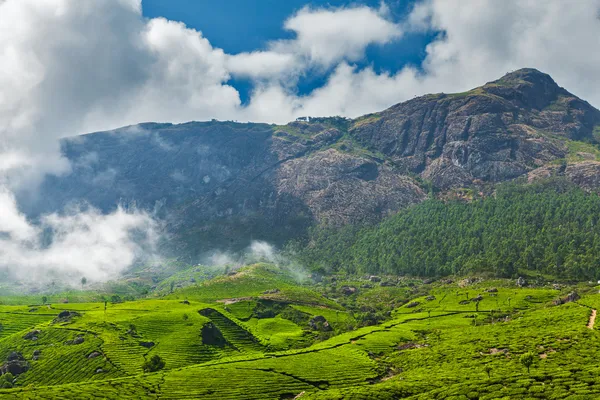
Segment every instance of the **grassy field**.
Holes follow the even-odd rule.
[[[132,398],[165,399],[292,399],[299,395],[303,399],[380,399],[403,398],[426,399],[512,399],[516,398],[591,399],[600,397],[599,326],[588,327],[592,310],[600,307],[599,291],[591,284],[516,286],[514,281],[474,279],[427,283],[414,280],[399,280],[392,286],[383,286],[357,276],[317,283],[296,283],[289,274],[270,265],[261,264],[169,292],[162,296],[117,303],[91,302],[0,306],[0,360],[6,360],[14,352],[20,353],[29,370],[17,376],[13,388],[0,389],[0,399],[113,399]],[[143,372],[144,362],[157,354],[166,364],[157,372]],[[556,306],[553,301],[576,290],[581,299]],[[521,362],[522,354],[534,354],[530,372]],[[374,324],[363,316],[369,312],[386,316]],[[315,326],[320,317],[328,323]]]

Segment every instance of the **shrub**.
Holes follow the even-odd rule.
[[[0,389],[12,388],[14,385],[14,381],[15,379],[13,375],[9,372],[0,377]]]
[[[150,360],[145,361],[143,365],[142,366],[143,371],[146,372],[155,372],[164,368],[165,366],[165,362],[161,357],[157,355],[153,355],[150,359]]]

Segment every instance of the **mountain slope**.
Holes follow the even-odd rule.
[[[350,133],[369,149],[380,152],[409,171],[420,174],[442,188],[468,185],[478,180],[495,182],[514,178],[554,160],[567,157],[569,150],[564,141],[573,140],[595,142],[594,129],[600,122],[600,111],[561,88],[547,75],[533,69],[523,69],[509,74],[498,80],[464,93],[428,95],[395,106],[381,113],[372,115],[355,123]]]
[[[115,208],[118,204],[141,207],[168,221],[178,252],[197,253],[213,248],[241,248],[253,239],[269,240],[279,244],[305,233],[308,227],[316,223],[338,226],[350,223],[373,222],[427,198],[432,186],[442,190],[498,182],[529,174],[531,178],[562,173],[587,189],[597,189],[595,171],[599,170],[600,150],[596,147],[600,111],[560,87],[547,75],[532,69],[522,69],[466,93],[426,95],[394,106],[382,112],[351,120],[338,117],[294,121],[284,126],[227,122],[194,122],[178,125],[150,123],[63,140],[63,152],[72,162],[73,172],[67,176],[46,178],[37,201],[24,202],[29,216],[62,209],[67,203],[84,201],[105,211]]]

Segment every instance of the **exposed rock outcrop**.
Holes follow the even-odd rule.
[[[567,149],[557,138],[561,137],[575,140],[595,140],[593,133],[595,127],[600,124],[600,111],[558,86],[550,76],[533,69],[522,69],[509,74],[498,80],[464,93],[428,95],[402,103],[380,113],[359,119],[351,129],[351,134],[364,145],[389,157],[397,164],[411,172],[420,174],[442,188],[466,186],[478,180],[497,182],[520,176],[535,168],[553,160],[566,157]]]

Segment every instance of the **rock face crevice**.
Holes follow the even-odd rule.
[[[284,126],[227,122],[194,122],[178,125],[149,123],[67,139],[62,142],[63,153],[72,163],[72,174],[46,177],[38,197],[23,196],[19,200],[30,217],[63,209],[67,204],[84,202],[108,212],[118,206],[143,208],[164,221],[174,238],[176,252],[194,248],[197,253],[216,248],[245,247],[251,239],[267,240],[278,244],[299,236],[315,223],[336,225],[375,221],[425,199],[430,184],[442,190],[464,187],[483,182],[495,183],[530,174],[539,175],[550,174],[558,160],[572,158],[573,142],[580,141],[594,147],[600,132],[600,112],[556,84],[551,77],[534,69],[522,69],[464,93],[426,95],[391,107],[384,111],[352,120],[336,117],[295,121]],[[591,189],[599,186],[591,175],[597,170],[595,155],[591,155],[590,164],[577,166],[570,163],[561,173]]]

